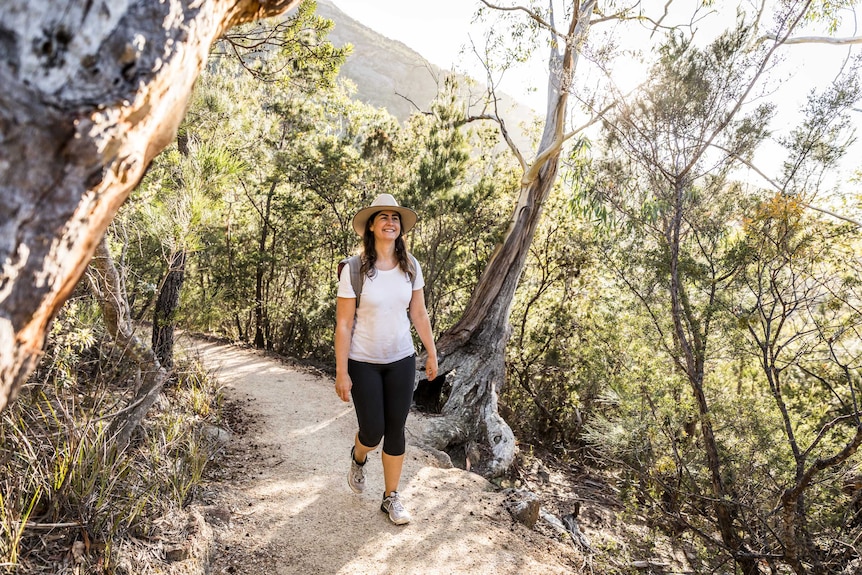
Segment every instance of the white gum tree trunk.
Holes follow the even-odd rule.
[[[596,0],[571,0],[571,20],[561,32],[553,28],[553,21],[544,24],[556,36],[550,51],[548,97],[544,131],[534,159],[529,165],[514,145],[509,142],[523,169],[520,193],[507,234],[484,271],[459,322],[440,337],[437,347],[441,356],[440,371],[452,388],[440,415],[426,419],[420,441],[439,450],[463,449],[472,470],[487,476],[500,475],[512,465],[516,451],[515,439],[511,429],[498,413],[498,394],[505,381],[505,350],[511,331],[509,320],[512,303],[545,202],[557,179],[562,144],[574,134],[566,132],[569,90],[576,70],[580,45],[587,37]]]

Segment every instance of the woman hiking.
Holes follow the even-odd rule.
[[[354,437],[347,483],[356,494],[364,491],[367,456],[383,440],[382,462],[385,487],[381,509],[394,524],[407,524],[411,518],[398,493],[405,451],[405,424],[412,401],[416,368],[416,353],[410,331],[411,321],[427,353],[425,368],[429,382],[437,377],[438,362],[436,349],[423,293],[424,282],[421,268],[413,256],[407,252],[402,236],[416,224],[417,216],[413,210],[400,206],[391,194],[380,194],[371,205],[358,211],[353,218],[353,228],[363,241],[362,253],[340,269],[337,297],[335,342],[336,364],[336,393],[346,403],[352,396],[358,423],[358,432]]]

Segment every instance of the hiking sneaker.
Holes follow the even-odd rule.
[[[365,488],[365,470],[364,468],[365,462],[361,463],[361,464],[356,461],[354,456],[355,446],[351,448],[351,456],[350,454],[351,464],[348,476],[348,486],[356,493],[362,493]]]
[[[383,512],[388,514],[389,518],[394,524],[399,525],[407,524],[412,519],[409,513],[404,507],[400,500],[398,493],[396,491],[392,491],[390,496],[386,497],[385,494],[380,508]]]

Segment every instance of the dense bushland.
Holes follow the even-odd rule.
[[[744,572],[763,564],[774,572],[837,573],[860,558],[855,545],[862,532],[860,473],[862,350],[860,227],[811,208],[835,200],[825,183],[852,138],[845,119],[859,97],[858,77],[851,73],[812,97],[801,126],[781,142],[787,160],[766,189],[740,176],[768,135],[773,106],[757,105],[729,121],[747,87],[759,79],[750,29],[740,25],[704,48],[670,36],[646,86],[630,101],[610,109],[592,141],[573,138],[537,233],[512,308],[504,390],[500,409],[521,443],[609,473],[630,510],[700,553],[699,560],[717,570],[731,557]],[[337,262],[358,248],[349,218],[383,191],[418,211],[421,219],[407,241],[423,266],[429,312],[438,335],[456,322],[508,225],[519,185],[517,164],[501,149],[495,130],[466,121],[457,86],[447,83],[432,108],[401,125],[386,112],[356,101],[329,65],[299,67],[290,81],[260,70],[283,70],[276,52],[248,54],[245,61],[215,56],[198,85],[177,141],[155,160],[145,180],[120,213],[110,233],[135,318],[217,335],[306,361],[331,364]],[[3,462],[7,476],[0,521],[10,543],[0,550],[11,564],[32,533],[21,521],[65,521],[72,514],[101,541],[120,528],[145,533],[161,492],[177,507],[187,500],[207,450],[176,414],[185,397],[198,418],[210,418],[213,401],[200,374],[183,366],[128,457],[116,459],[104,441],[104,415],[118,407],[116,396],[135,377],[99,330],[97,315],[84,296],[70,302],[56,327],[34,385],[3,416]],[[335,66],[344,53],[324,51],[318,61]],[[845,195],[842,208],[852,217],[860,198]],[[115,467],[114,481],[102,486],[102,466]],[[167,308],[160,296],[168,289],[178,298]],[[156,450],[175,459],[151,459]]]
[[[40,366],[15,403],[3,412],[0,432],[0,567],[8,573],[49,574],[86,572],[136,573],[164,559],[141,544],[168,529],[182,530],[186,519],[178,514],[192,499],[205,467],[216,449],[206,427],[218,425],[221,400],[214,380],[195,360],[179,360],[168,385],[127,449],[121,452],[108,426],[125,405],[140,379],[139,365],[129,361],[104,330],[97,304],[91,296],[81,295],[70,300],[55,323]]]

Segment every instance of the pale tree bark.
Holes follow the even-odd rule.
[[[59,6],[50,0],[4,3],[0,25],[0,261],[0,410],[6,406],[39,359],[50,323],[85,270],[93,252],[115,212],[141,178],[151,159],[173,139],[195,80],[204,64],[211,44],[230,27],[246,21],[277,15],[298,4],[300,0],[184,0],[107,2],[71,1]]]
[[[551,49],[548,100],[544,131],[533,164],[527,165],[519,151],[514,150],[524,170],[518,202],[505,238],[484,271],[460,321],[440,337],[437,347],[440,355],[440,372],[451,386],[451,392],[439,415],[426,421],[420,441],[441,450],[465,449],[468,465],[475,471],[490,476],[501,474],[513,463],[516,449],[512,430],[497,412],[498,394],[505,381],[505,348],[511,332],[509,320],[512,301],[546,200],[557,179],[559,159],[563,144],[570,135],[565,132],[569,91],[578,60],[578,49],[586,39],[595,2],[573,0],[573,17],[566,33],[553,32],[553,22],[542,24],[556,35]]]
[[[121,450],[127,445],[133,433],[157,398],[169,373],[160,363],[152,349],[141,341],[135,334],[127,299],[121,280],[107,245],[107,241],[104,237],[97,245],[90,266],[89,278],[92,290],[99,300],[106,329],[116,343],[137,366],[141,375],[141,384],[127,407],[115,414],[109,430],[110,434],[115,437],[115,445]]]

